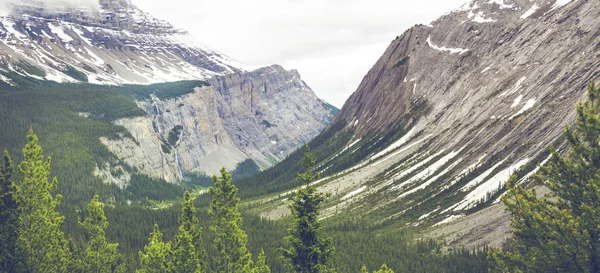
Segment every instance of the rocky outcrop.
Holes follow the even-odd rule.
[[[264,168],[283,159],[301,145],[308,142],[318,134],[333,119],[336,108],[319,99],[300,77],[296,70],[286,71],[281,66],[275,65],[258,69],[252,72],[215,77],[208,81],[216,90],[219,103],[219,114],[222,119],[226,130],[236,145]]]
[[[336,109],[316,97],[301,79],[297,71],[287,71],[279,66],[270,66],[246,73],[217,77],[210,80],[213,86],[196,88],[193,93],[175,99],[161,100],[155,97],[146,101],[138,101],[138,106],[146,111],[148,116],[117,120],[116,124],[125,126],[134,139],[125,137],[119,140],[101,139],[110,150],[129,165],[150,176],[172,182],[180,181],[187,172],[216,174],[222,166],[232,171],[241,160],[252,159],[264,169],[281,160],[290,153],[317,135],[333,118]]]
[[[585,98],[587,82],[598,79],[600,63],[599,31],[600,27],[600,5],[599,1],[513,0],[475,0],[427,25],[415,26],[396,38],[366,76],[332,123],[346,120],[347,128],[356,135],[341,153],[351,153],[364,145],[371,145],[392,129],[404,127],[406,134],[389,147],[376,150],[354,167],[323,180],[320,190],[333,192],[334,198],[325,209],[325,216],[350,210],[383,223],[420,226],[443,226],[497,201],[510,174],[516,171],[523,182],[535,172],[536,165],[547,159],[546,149],[551,145],[562,148],[561,131],[575,120],[575,105]],[[490,225],[477,228],[489,232],[499,215],[487,215]],[[278,215],[276,208],[264,216]],[[285,206],[281,198],[279,207]],[[269,204],[270,209],[277,207]]]

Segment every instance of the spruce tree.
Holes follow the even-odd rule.
[[[238,207],[239,199],[236,195],[238,190],[231,182],[231,175],[222,167],[220,177],[214,176],[212,178],[214,186],[209,188],[209,192],[212,198],[211,204],[208,212],[211,217],[211,230],[214,234],[213,245],[217,253],[213,258],[216,273],[232,273],[249,272],[252,268],[252,263],[251,256],[247,248],[247,234],[242,229],[242,219]]]
[[[320,173],[314,171],[314,166],[316,162],[315,156],[310,152],[310,148],[306,146],[304,157],[302,160],[302,164],[305,169],[304,173],[298,174],[299,178],[305,182],[304,186],[299,188],[294,192],[290,194],[291,203],[290,208],[294,221],[292,227],[288,229],[289,235],[284,238],[285,242],[290,248],[282,249],[283,258],[288,268],[294,272],[301,273],[314,273],[327,272],[332,271],[327,268],[327,263],[334,250],[332,245],[333,241],[332,238],[323,236],[323,227],[318,219],[318,212],[321,205],[330,194],[319,193],[315,185],[310,183],[320,179]]]
[[[126,272],[125,264],[121,262],[121,256],[118,250],[118,243],[109,244],[105,237],[105,232],[109,224],[104,213],[104,204],[99,201],[99,196],[97,193],[87,206],[88,215],[80,224],[84,229],[88,238],[87,246],[83,254],[81,263],[83,272],[100,273]]]
[[[188,272],[207,272],[206,253],[202,245],[202,239],[201,235],[202,231],[197,217],[195,214],[195,208],[192,197],[188,190],[185,190],[182,211],[178,221],[179,223],[179,229],[174,239],[173,252],[173,271],[185,273]]]
[[[174,273],[171,258],[171,247],[170,243],[165,243],[163,240],[163,235],[158,228],[158,224],[154,224],[154,229],[149,238],[149,243],[144,247],[144,251],[139,251],[140,263],[140,268],[135,273]]]
[[[5,149],[0,167],[0,272],[16,272],[20,261],[21,256],[17,250],[18,228],[19,215],[18,214],[18,206],[16,200],[16,187],[14,183],[11,179],[14,172],[14,169],[11,158],[7,150]]]
[[[508,190],[502,199],[507,209],[512,215],[511,224],[514,240],[509,249],[502,251],[495,251],[490,254],[492,271],[499,272],[600,272],[600,117],[600,90],[591,82],[588,86],[588,100],[576,106],[577,118],[574,129],[565,128],[564,135],[570,147],[567,156],[562,156],[553,148],[551,158],[545,166],[541,166],[539,172],[534,177],[533,182],[544,185],[552,192],[546,197],[537,197],[535,190],[519,184],[516,176],[511,177],[507,184]]]
[[[261,251],[259,255],[258,256],[256,264],[254,266],[253,273],[271,273],[271,271],[268,265],[267,265],[265,252],[264,249],[261,249]]]
[[[387,266],[386,264],[383,264],[381,268],[377,271],[372,272],[375,273],[394,273],[394,271],[388,267]]]
[[[58,182],[56,177],[49,181],[51,158],[44,158],[36,135],[31,128],[27,134],[28,141],[23,150],[23,160],[18,166],[21,181],[17,187],[17,202],[20,210],[19,233],[17,248],[24,252],[26,272],[67,272],[72,258],[63,233],[60,228],[65,218],[55,210],[63,197],[59,194],[53,197],[52,192],[57,190]]]

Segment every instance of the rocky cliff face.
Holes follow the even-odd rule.
[[[334,121],[347,121],[346,129],[356,134],[341,153],[352,153],[371,139],[377,139],[392,128],[404,128],[406,133],[388,148],[376,150],[357,166],[322,181],[322,190],[331,191],[336,197],[324,214],[331,216],[349,209],[383,223],[422,226],[441,226],[498,201],[501,189],[511,173],[516,172],[523,181],[536,170],[536,163],[543,163],[547,157],[546,148],[552,145],[562,147],[561,131],[575,120],[574,106],[584,98],[587,81],[597,80],[600,73],[600,42],[600,5],[599,1],[513,0],[477,0],[443,16],[428,25],[415,26],[396,38],[366,76],[356,91],[345,104]],[[479,226],[477,231],[496,229],[496,226]],[[266,212],[267,216],[279,215],[277,209]],[[487,215],[487,223],[494,223],[495,215]],[[472,232],[470,239],[478,232],[462,229],[463,234]],[[494,243],[500,242],[503,236],[496,236]]]
[[[216,174],[222,166],[232,171],[241,160],[252,159],[262,168],[266,168],[279,161],[318,134],[333,118],[335,108],[317,98],[295,71],[287,71],[279,66],[270,66],[250,72],[216,77],[210,80],[212,86],[196,88],[193,93],[178,98],[163,100],[154,97],[150,100],[138,101],[138,106],[146,111],[148,116],[118,120],[116,124],[124,126],[134,138],[125,138],[118,140],[101,139],[106,146],[129,165],[135,167],[142,173],[171,182],[179,181],[184,178],[186,172]],[[126,177],[115,181],[123,186],[128,182]],[[100,168],[99,174],[108,173],[106,168]],[[105,180],[115,182],[114,178],[107,176]]]

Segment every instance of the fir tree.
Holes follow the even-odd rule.
[[[154,224],[154,231],[150,234],[148,245],[144,247],[144,251],[139,251],[140,263],[140,268],[135,273],[172,273],[173,266],[171,260],[171,247],[170,243],[165,243],[163,240],[163,235],[158,228],[158,224]]]
[[[392,269],[388,268],[386,264],[383,264],[381,268],[377,271],[376,271],[372,273],[394,273],[394,271]]]
[[[121,262],[121,256],[118,250],[118,243],[109,244],[105,237],[105,232],[109,224],[104,213],[104,205],[99,200],[97,193],[87,206],[88,215],[80,225],[84,228],[89,239],[87,246],[83,254],[82,261],[82,266],[83,272],[99,273],[126,272],[125,264]]]
[[[261,253],[258,256],[257,261],[254,267],[253,272],[254,273],[271,273],[271,271],[268,265],[267,265],[265,252],[264,249],[261,249]]]
[[[577,119],[574,130],[566,128],[564,133],[570,149],[567,156],[562,156],[554,149],[548,164],[540,167],[539,173],[534,176],[534,182],[542,184],[551,191],[550,198],[538,198],[534,189],[529,189],[518,183],[517,177],[513,176],[508,183],[508,192],[502,197],[507,209],[512,215],[511,226],[513,230],[514,240],[509,250],[491,252],[490,257],[492,261],[491,270],[498,272],[600,272],[600,259],[599,255],[600,241],[600,114],[600,90],[591,82],[588,86],[588,101],[577,104]]]
[[[51,158],[44,159],[41,148],[38,143],[38,139],[34,132],[30,129],[27,135],[27,143],[23,149],[23,160],[18,167],[20,175],[20,183],[17,187],[17,201],[20,210],[19,235],[17,243],[18,248],[24,252],[26,271],[31,272],[67,272],[72,258],[62,231],[60,227],[65,218],[56,211],[56,206],[60,204],[62,197],[59,193],[55,197],[51,193],[57,190],[58,182],[56,178],[49,181]]]
[[[290,207],[294,221],[293,226],[288,230],[289,234],[284,239],[289,248],[281,250],[287,267],[294,272],[303,273],[317,273],[330,271],[327,267],[327,263],[334,250],[332,245],[333,241],[331,237],[325,238],[323,235],[323,227],[318,219],[318,210],[329,194],[319,193],[316,187],[310,183],[319,179],[320,175],[318,172],[314,172],[313,167],[316,162],[315,156],[310,151],[309,147],[307,146],[302,162],[305,172],[297,175],[307,184],[290,194],[291,203]]]
[[[211,217],[211,230],[214,234],[214,238],[213,245],[217,252],[213,259],[216,272],[223,273],[230,273],[249,272],[252,268],[252,263],[251,256],[247,248],[247,234],[242,229],[242,219],[238,209],[238,204],[240,199],[236,196],[238,190],[231,182],[231,176],[223,167],[220,171],[222,177],[213,176],[212,179],[214,186],[209,188],[209,192],[212,198],[211,204],[208,212]]]
[[[18,206],[16,200],[16,187],[11,178],[14,172],[14,168],[8,151],[5,149],[3,156],[2,166],[0,164],[0,248],[0,272],[16,272],[21,258],[17,250],[18,228],[18,222],[19,218],[18,211]]]
[[[179,223],[179,229],[174,239],[173,252],[173,271],[183,273],[190,272],[206,272],[207,268],[206,257],[206,253],[202,245],[202,239],[201,235],[202,231],[197,217],[195,214],[195,208],[192,197],[187,189],[184,194],[184,199],[181,214],[178,221]]]

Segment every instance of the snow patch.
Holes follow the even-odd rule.
[[[522,114],[533,107],[536,102],[535,98],[533,99],[528,100],[521,110],[509,118],[509,120],[511,120],[516,117]]]
[[[518,106],[521,101],[523,97],[523,95],[519,95],[514,101],[510,108],[514,108],[514,107]]]
[[[413,126],[413,128],[397,141],[392,144],[380,152],[375,155],[371,157],[371,161],[378,158],[400,147],[410,140],[415,133],[415,129]]]
[[[523,78],[519,79],[513,88],[509,90],[504,92],[497,97],[502,97],[513,94],[514,93],[518,91],[522,88],[522,84],[526,79],[528,77],[521,77]]]
[[[505,170],[501,171],[485,182],[480,185],[464,197],[462,201],[454,209],[454,211],[458,211],[467,208],[480,200],[484,199],[488,193],[492,192],[500,187],[503,187],[513,173],[520,168],[529,162],[529,159],[526,158],[516,163]]]
[[[457,219],[466,216],[463,214],[459,215],[452,215],[443,220],[439,222],[432,226],[435,227],[444,224],[448,223]]]
[[[487,3],[492,4],[500,5],[499,6],[499,8],[502,9],[513,9],[517,7],[513,4],[504,4],[505,0],[488,0]]]
[[[359,194],[364,191],[367,187],[365,186],[363,186],[349,193],[340,199],[343,201],[355,196]]]
[[[541,9],[539,8],[541,7],[536,4],[534,4],[531,8],[522,15],[521,16],[520,18],[522,19],[526,19],[527,18],[533,14],[538,10]]]
[[[64,43],[68,43],[74,40],[73,38],[65,33],[63,27],[61,26],[57,26],[51,23],[48,25],[52,32],[58,36]]]
[[[455,48],[440,47],[433,44],[431,40],[431,37],[430,34],[427,40],[428,45],[433,49],[443,52],[447,51],[451,54],[453,54],[457,53],[460,55],[469,51],[469,49]]]

